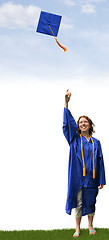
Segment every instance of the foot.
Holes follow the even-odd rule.
[[[76,231],[73,236],[74,237],[79,237],[80,232]]]
[[[91,231],[89,228],[89,234],[92,235],[96,234],[96,230],[95,229],[91,229]]]

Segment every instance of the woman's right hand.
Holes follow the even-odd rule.
[[[69,89],[67,89],[65,96],[65,102],[68,103],[70,99],[71,95],[71,92],[70,94]]]

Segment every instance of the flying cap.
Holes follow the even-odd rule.
[[[57,43],[60,47],[64,49],[64,52],[68,51],[67,50],[66,48],[61,45],[58,41],[56,37],[57,37],[61,21],[62,16],[46,12],[42,11],[41,11],[39,20],[36,32],[39,32],[40,33],[49,35],[54,36],[55,39]]]

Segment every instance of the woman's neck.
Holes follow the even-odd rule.
[[[81,135],[88,139],[90,138],[89,132],[82,132],[81,130]]]

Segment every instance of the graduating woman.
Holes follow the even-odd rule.
[[[75,208],[76,230],[73,236],[75,237],[79,237],[80,231],[81,216],[89,215],[88,216],[89,234],[95,235],[96,231],[93,227],[93,219],[95,212],[95,207],[96,199],[98,192],[98,186],[101,190],[106,183],[105,177],[105,173],[103,157],[100,141],[91,136],[94,131],[93,126],[94,126],[93,122],[86,116],[80,116],[76,124],[75,120],[68,109],[68,103],[70,99],[71,95],[68,88],[66,92],[65,97],[64,118],[63,121],[63,132],[67,140],[70,147],[69,159],[68,174],[68,189],[66,205],[66,213],[70,215],[73,208]]]

